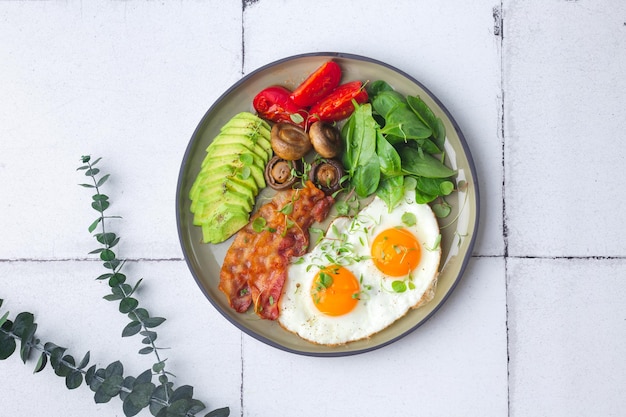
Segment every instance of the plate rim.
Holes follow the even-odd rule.
[[[194,130],[188,142],[179,168],[175,196],[175,209],[177,233],[185,262],[199,288],[212,305],[226,320],[248,336],[277,349],[294,354],[313,357],[339,357],[356,355],[374,351],[394,343],[410,334],[429,320],[448,300],[465,274],[468,265],[473,255],[473,250],[478,236],[480,221],[480,192],[475,163],[464,134],[457,122],[444,104],[421,82],[406,72],[394,66],[374,58],[358,54],[342,52],[308,52],[288,56],[272,61],[257,68],[244,75],[221,94],[207,109]],[[459,271],[450,288],[437,305],[421,320],[409,329],[386,341],[360,349],[325,352],[316,352],[294,349],[276,342],[242,325],[229,317],[209,294],[204,287],[193,266],[185,249],[186,245],[184,240],[180,199],[183,191],[183,177],[194,144],[200,130],[205,124],[206,120],[213,111],[230,93],[256,74],[281,64],[298,59],[323,56],[331,58],[341,58],[372,63],[384,67],[401,75],[417,85],[426,92],[429,96],[442,110],[456,131],[473,180],[472,184],[475,197],[474,213],[474,229],[459,268]]]

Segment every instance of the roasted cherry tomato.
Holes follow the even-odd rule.
[[[310,109],[308,123],[311,124],[315,121],[320,120],[326,122],[335,122],[346,118],[351,115],[354,110],[353,99],[360,104],[365,103],[368,99],[368,95],[361,82],[357,80],[343,84],[334,89],[326,98],[315,104]]]
[[[286,122],[303,127],[307,117],[307,112],[293,102],[290,97],[291,92],[287,89],[281,86],[272,86],[263,90],[256,95],[253,100],[253,107],[262,118],[275,122]]]
[[[340,67],[335,61],[327,61],[310,75],[296,88],[290,96],[294,103],[302,107],[307,107],[312,105],[324,98],[339,84],[342,74]]]

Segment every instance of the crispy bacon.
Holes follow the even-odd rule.
[[[262,206],[245,227],[238,232],[225,257],[221,271],[219,288],[228,298],[230,306],[238,312],[245,312],[254,304],[254,310],[261,318],[275,320],[279,316],[278,303],[287,274],[287,269],[291,258],[305,254],[309,244],[309,228],[315,221],[320,222],[326,218],[335,199],[326,195],[311,182],[307,182],[304,188],[277,193],[273,200]],[[253,224],[258,217],[265,218],[265,225],[261,231],[255,231]]]

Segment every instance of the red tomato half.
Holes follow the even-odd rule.
[[[354,110],[353,99],[360,104],[367,102],[368,98],[368,94],[360,81],[353,81],[341,85],[334,89],[326,98],[312,106],[309,112],[310,116],[308,122],[310,124],[317,120],[328,122],[335,122],[346,118],[350,116]]]
[[[253,107],[262,118],[275,122],[286,122],[303,127],[307,117],[307,112],[291,100],[290,96],[291,92],[287,89],[281,86],[272,86],[263,90],[256,95],[253,100]],[[299,114],[294,122],[292,115]]]
[[[335,61],[327,61],[310,75],[295,89],[291,95],[293,102],[302,107],[307,107],[312,105],[324,98],[339,84],[342,74],[340,66]]]

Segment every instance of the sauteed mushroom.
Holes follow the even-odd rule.
[[[296,173],[301,173],[303,168],[302,160],[286,160],[278,156],[274,156],[267,164],[265,170],[265,175],[266,183],[272,188],[276,190],[283,190],[292,186],[296,181],[296,176],[294,175],[294,168]]]
[[[311,125],[309,132],[309,136],[313,147],[318,154],[324,158],[333,158],[340,154],[342,150],[342,139],[339,130],[331,124],[321,121],[317,121]]]
[[[321,159],[314,162],[309,173],[309,179],[321,189],[325,194],[330,195],[338,191],[342,188],[342,179],[344,176],[344,170],[341,162],[335,159]]]
[[[295,160],[300,159],[311,150],[312,146],[309,136],[302,128],[288,123],[275,123],[271,130],[271,145],[276,155],[286,160]]]

